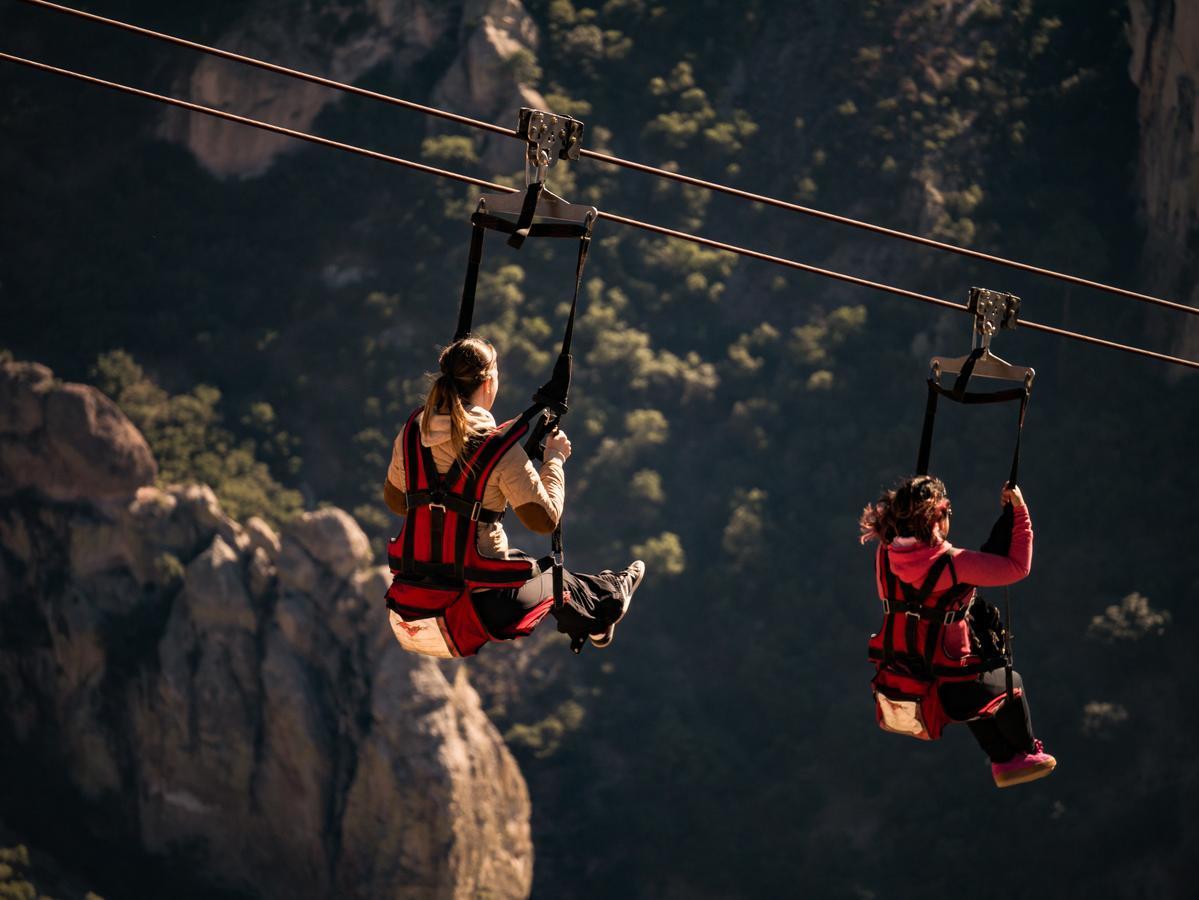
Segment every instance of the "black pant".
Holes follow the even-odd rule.
[[[564,571],[564,601],[562,609],[554,612],[559,631],[581,640],[592,634],[600,634],[620,616],[623,606],[616,581],[611,574],[591,575]],[[503,588],[475,592],[472,596],[475,608],[485,628],[493,635],[503,636],[528,613],[553,595],[552,572],[545,572],[519,588]]]
[[[1029,708],[1025,694],[1023,690],[1013,701],[1004,703],[994,715],[966,723],[980,745],[994,763],[1007,762],[1019,752],[1032,753],[1034,741]],[[1006,692],[1006,676],[1003,668],[986,673],[973,681],[943,683],[939,688],[939,695],[946,714],[955,721],[968,721],[986,704]],[[1013,672],[1013,687],[1022,688],[1022,679],[1018,673]]]

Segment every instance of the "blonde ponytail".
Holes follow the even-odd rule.
[[[430,434],[433,414],[449,415],[451,430],[450,444],[456,458],[462,458],[474,434],[471,428],[464,401],[468,400],[489,375],[498,355],[491,345],[477,338],[465,338],[450,345],[443,350],[439,358],[440,373],[433,381],[424,406],[425,413],[422,417],[422,434]]]

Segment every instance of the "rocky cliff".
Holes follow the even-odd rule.
[[[1199,305],[1199,75],[1199,4],[1174,0],[1130,0],[1129,37],[1133,52],[1129,72],[1139,91],[1140,154],[1135,178],[1146,231],[1143,265],[1146,276],[1156,291],[1184,303]],[[1192,358],[1199,357],[1199,320],[1190,316],[1173,333],[1173,352]]]
[[[263,0],[247,5],[243,15],[212,43],[228,50],[351,84],[380,65],[388,68],[391,82],[402,86],[420,64],[427,62],[447,38],[458,51],[434,85],[431,102],[456,112],[515,126],[515,111],[522,105],[545,106],[540,94],[522,82],[521,59],[530,59],[539,38],[536,25],[518,0],[457,0],[448,4],[423,0],[340,0],[334,3],[296,3],[285,0]],[[310,130],[322,109],[346,97],[337,91],[203,55],[177,82],[175,92],[194,101],[301,130]],[[280,154],[301,146],[297,141],[173,109],[166,113],[159,130],[163,137],[184,144],[207,170],[220,177],[250,177],[264,173]],[[516,169],[520,161],[509,142],[501,140],[499,151],[494,140],[481,142],[484,162],[497,172]],[[443,130],[442,123],[431,120],[433,130]]]
[[[78,802],[52,814],[78,818],[98,843],[137,845],[152,856],[183,860],[211,882],[267,897],[524,897],[529,893],[532,871],[528,792],[520,773],[464,675],[398,651],[378,611],[388,572],[371,564],[370,544],[352,517],[334,507],[306,513],[277,532],[259,518],[240,524],[225,515],[211,490],[199,485],[156,486],[154,459],[140,434],[111,402],[90,387],[57,383],[43,367],[0,363],[0,754],[8,772],[23,772],[23,761],[36,760],[22,803],[51,789]],[[15,828],[33,809],[2,810]]]

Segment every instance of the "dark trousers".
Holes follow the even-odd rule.
[[[966,722],[978,743],[992,761],[998,763],[1006,762],[1019,752],[1032,753],[1034,741],[1029,708],[1025,693],[1021,692],[1013,701],[1005,702],[993,716]],[[940,699],[947,716],[956,721],[969,721],[986,704],[1007,691],[1005,671],[1001,668],[987,673],[972,681],[943,683],[939,688]],[[1022,688],[1022,679],[1018,673],[1013,672],[1013,687]]]
[[[602,632],[620,616],[623,606],[615,580],[610,574],[592,575],[564,571],[564,602],[561,610],[553,611],[559,631],[579,639]],[[552,572],[546,572],[519,588],[503,588],[475,592],[472,597],[477,612],[485,628],[493,635],[503,635],[530,612],[553,595]]]

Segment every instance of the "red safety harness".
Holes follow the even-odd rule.
[[[938,739],[950,719],[945,712],[937,688],[942,682],[967,680],[1001,667],[1006,669],[1007,691],[976,712],[976,717],[990,715],[1021,690],[1013,687],[1010,616],[1000,635],[1001,645],[992,647],[971,632],[971,607],[976,604],[976,613],[995,609],[978,597],[974,586],[959,583],[949,553],[941,555],[933,564],[919,588],[897,579],[890,567],[888,547],[879,546],[878,566],[883,588],[884,621],[882,630],[870,638],[868,653],[877,670],[872,682],[878,724],[885,730],[928,740]],[[997,328],[1015,328],[1020,300],[1014,296],[972,287],[967,308],[975,314],[975,349],[961,360],[933,360],[933,372],[927,381],[927,400],[916,472],[927,476],[939,396],[966,405],[1019,401],[1017,432],[1008,485],[1015,487],[1018,479],[1021,440],[1034,370],[1013,366],[989,355],[989,343]],[[986,359],[987,377],[1024,380],[1022,387],[992,392],[971,392],[966,390],[977,367]],[[1007,506],[981,550],[1006,555],[1010,547],[1013,510]],[[940,385],[941,366],[947,363],[961,366],[952,389]],[[953,579],[950,588],[934,598],[935,586],[947,566]],[[974,646],[988,648],[986,657],[972,652],[956,657],[945,648]]]
[[[973,586],[958,582],[950,554],[943,554],[933,564],[919,587],[903,582],[891,572],[888,548],[880,546],[878,563],[883,585],[884,622],[881,631],[870,638],[868,654],[878,668],[873,683],[878,723],[883,729],[928,740],[938,739],[949,720],[942,707],[937,689],[941,682],[967,680],[1004,665],[1004,659],[985,659],[974,653],[955,655],[949,648],[970,646],[968,616],[977,591]],[[947,567],[954,583],[934,598],[934,587]]]
[[[432,455],[419,439],[419,408],[411,414],[403,432],[403,451],[408,488],[406,521],[399,535],[389,543],[389,558],[394,580],[386,596],[396,637],[407,650],[440,657],[471,656],[489,641],[528,635],[551,608],[561,609],[565,598],[561,515],[551,537],[551,555],[536,560],[523,556],[505,559],[486,558],[477,551],[477,524],[498,522],[504,513],[482,509],[487,482],[500,459],[523,439],[529,459],[543,459],[543,442],[567,412],[572,368],[571,346],[579,296],[597,210],[565,201],[545,188],[543,174],[555,157],[577,159],[583,125],[575,119],[522,108],[518,132],[528,142],[527,159],[535,162],[538,176],[521,195],[483,195],[472,217],[472,237],[454,341],[470,336],[486,231],[492,230],[509,236],[507,243],[518,250],[529,236],[579,240],[572,297],[560,351],[549,381],[536,391],[532,404],[520,417],[504,424],[470,448],[465,462],[458,460],[444,476],[438,473]],[[470,593],[475,589],[519,587],[547,570],[552,572],[553,596],[539,604],[501,634],[489,634],[476,612]],[[570,647],[578,654],[586,638],[575,638]]]
[[[505,513],[483,508],[482,502],[488,481],[500,459],[527,435],[533,418],[529,413],[502,425],[474,445],[443,475],[438,472],[430,449],[420,441],[420,408],[410,415],[402,434],[408,510],[402,530],[388,545],[389,560],[394,579],[387,595],[387,605],[401,620],[394,625],[397,638],[408,650],[433,656],[454,657],[474,655],[487,641],[528,635],[549,610],[554,598],[548,598],[505,635],[489,634],[479,618],[470,596],[475,588],[517,588],[551,568],[553,557],[534,560],[523,556],[507,559],[486,557],[478,552],[478,523],[497,523]]]

